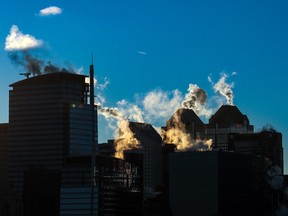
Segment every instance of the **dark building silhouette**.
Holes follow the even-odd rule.
[[[229,134],[229,150],[241,153],[246,153],[255,155],[260,156],[267,159],[268,158],[271,160],[272,164],[280,167],[283,173],[284,166],[283,163],[283,155],[282,138],[282,134],[277,132],[271,131],[262,131],[264,132],[249,134]]]
[[[173,215],[191,215],[195,216],[202,215],[236,216],[251,215],[266,215],[262,207],[264,203],[262,193],[253,187],[254,177],[255,173],[253,167],[253,155],[230,152],[210,151],[205,152],[181,152],[170,154],[170,178],[169,182],[170,202],[170,207]]]
[[[41,75],[14,83],[9,86],[13,88],[9,91],[9,133],[8,164],[9,170],[8,175],[9,181],[19,194],[23,195],[23,187],[29,191],[31,183],[35,176],[42,178],[43,175],[42,170],[46,170],[46,175],[53,178],[55,172],[60,173],[63,163],[65,157],[69,155],[90,155],[92,150],[93,138],[93,133],[97,144],[97,126],[93,129],[92,116],[97,114],[96,106],[92,112],[91,106],[87,103],[88,87],[85,81],[86,76],[61,72]],[[51,183],[52,190],[57,191],[60,187],[60,177],[59,181]],[[24,207],[26,211],[24,215],[31,215],[29,209]],[[58,193],[53,193],[55,200],[59,199]],[[40,197],[46,190],[39,186],[44,191],[37,193]],[[24,205],[29,206],[27,199]],[[51,205],[47,202],[47,209]],[[35,193],[35,200],[37,194]]]
[[[0,215],[19,216],[24,212],[24,216],[83,215],[214,215],[222,216],[263,215],[268,212],[272,214],[277,206],[277,199],[283,203],[287,202],[282,189],[272,189],[266,181],[267,167],[266,162],[269,158],[274,166],[279,166],[282,171],[277,177],[285,179],[283,185],[287,185],[287,177],[283,176],[283,151],[281,133],[270,131],[253,133],[254,129],[249,120],[236,106],[224,105],[211,117],[208,124],[204,124],[193,110],[181,108],[175,112],[162,129],[162,138],[150,124],[129,122],[129,128],[138,143],[133,150],[129,147],[123,152],[124,160],[113,157],[117,150],[117,140],[109,140],[107,144],[98,145],[97,114],[97,108],[94,104],[94,87],[85,83],[86,76],[61,72],[41,75],[10,84],[9,101],[9,124],[0,124]],[[170,129],[176,129],[181,131],[178,136],[189,135],[192,141],[213,139],[213,150],[199,152],[197,148],[192,152],[175,152],[176,146],[165,142]],[[90,68],[90,79],[93,83],[93,64]]]
[[[59,183],[61,179],[61,175],[60,170],[58,171],[51,170],[47,170],[43,168],[30,168],[29,170],[25,171],[24,175],[23,194],[24,214],[28,216],[39,216],[39,212],[43,216],[48,216],[59,215],[60,197],[60,190]]]
[[[15,216],[21,216],[22,214],[22,201],[21,197],[18,196],[8,182],[8,158],[7,154],[8,142],[8,125],[7,123],[3,123],[1,124],[0,125],[0,215]]]
[[[162,185],[162,141],[161,137],[158,133],[150,124],[142,123],[130,122],[129,125],[130,130],[134,133],[134,137],[140,142],[141,149],[137,150],[133,150],[133,152],[126,151],[126,158],[128,159],[127,153],[129,152],[130,155],[129,157],[132,161],[127,160],[132,163],[135,159],[139,161],[143,160],[140,166],[140,170],[142,170],[143,182],[143,188],[144,200],[146,199],[157,191],[157,187]],[[133,160],[133,155],[136,155]]]
[[[91,156],[66,157],[62,173],[61,199],[60,216],[82,215],[84,216],[97,215],[109,215],[114,216],[123,215],[141,215],[142,211],[142,194],[141,189],[137,182],[138,182],[140,177],[136,166],[117,158],[97,155],[95,159],[96,164],[95,171],[96,172],[94,193],[92,195],[91,180]],[[91,212],[91,206],[93,206],[93,212]]]
[[[165,132],[171,129],[175,128],[180,130],[190,135],[192,139],[202,138],[204,134],[205,129],[205,125],[197,115],[192,109],[188,109],[180,108],[182,109],[178,109],[166,123],[166,127],[162,127],[162,133],[164,137],[164,141],[165,139]]]
[[[222,105],[216,112],[209,120],[209,122],[206,127],[205,136],[206,139],[213,139],[213,147],[223,150],[228,150],[228,134],[233,133],[239,133],[244,134],[249,133],[253,133],[254,129],[254,126],[250,124],[248,117],[246,115],[242,114],[240,110],[236,106],[226,105]]]
[[[99,154],[109,156],[114,156],[115,154],[115,148],[114,141],[116,140],[112,139],[110,140],[108,140],[107,143],[102,143],[98,145]]]
[[[6,123],[2,124],[0,124],[0,187],[5,184],[7,185],[8,181],[8,158],[7,154],[8,150],[8,124]]]

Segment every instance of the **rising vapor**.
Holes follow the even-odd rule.
[[[208,80],[213,86],[213,88],[215,93],[219,93],[226,98],[226,103],[229,105],[233,105],[233,101],[234,95],[232,89],[234,87],[234,83],[227,83],[226,80],[229,76],[227,74],[223,73],[222,72],[221,78],[217,81],[219,82],[215,83],[213,82],[211,77],[209,75]],[[233,71],[233,75],[236,75],[235,71],[234,73]]]
[[[196,139],[192,139],[191,134],[187,133],[186,133],[180,128],[172,128],[165,132],[165,139],[163,140],[165,143],[174,144],[176,147],[176,151],[207,151],[213,149],[211,148],[212,144],[212,139],[206,140]]]
[[[33,76],[39,75],[47,73],[63,72],[70,73],[77,73],[78,70],[72,67],[73,66],[68,67],[70,68],[60,67],[51,63],[51,61],[46,61],[42,59],[37,56],[34,56],[27,50],[24,51],[18,51],[10,52],[9,51],[8,56],[13,64],[23,67],[26,72],[30,72]]]
[[[272,189],[277,190],[282,190],[284,187],[284,179],[285,181],[283,174],[282,176],[282,171],[280,167],[278,166],[271,166],[267,171],[267,182],[270,186]]]
[[[122,159],[124,158],[123,155],[125,150],[136,149],[140,149],[141,147],[140,142],[135,137],[133,132],[131,131],[129,126],[130,122],[127,120],[123,120],[119,122],[119,127],[120,133],[119,131],[119,136],[115,141],[115,148],[116,152],[115,153],[115,157]]]
[[[11,30],[10,28],[10,33],[6,38],[5,47],[5,51],[16,51],[27,50],[37,48],[42,46],[44,41],[36,39],[34,36],[27,34],[23,34],[16,25],[12,25]]]
[[[207,95],[205,91],[194,84],[189,84],[188,92],[185,96],[185,98],[183,102],[182,103],[182,107],[187,109],[191,109],[199,116],[204,116],[207,118],[209,118],[212,114],[212,110],[206,108],[207,100]]]
[[[106,107],[102,104],[106,101],[104,97],[97,98],[103,101],[98,103],[99,107],[99,115],[104,116],[110,129],[114,131],[114,137],[117,142],[117,147],[116,151],[117,157],[122,157],[124,149],[130,149],[134,146],[139,147],[137,140],[132,133],[128,129],[129,121],[142,122],[148,122],[157,127],[163,126],[163,122],[167,121],[175,111],[180,108],[191,109],[200,117],[209,118],[212,114],[214,110],[220,108],[218,107],[207,108],[208,97],[206,91],[195,84],[189,84],[188,91],[184,97],[178,89],[171,91],[164,91],[160,89],[153,90],[145,94],[143,98],[137,97],[137,101],[133,103],[126,100],[122,100],[118,101],[115,107]],[[181,128],[181,123],[179,123],[179,127],[171,129],[162,134],[165,143],[175,143],[177,151],[192,151],[211,150],[212,140],[202,140],[199,138],[192,138],[191,134],[187,133],[184,128]],[[214,83],[209,75],[208,79],[211,84],[212,82],[214,91],[225,97],[228,104],[233,104],[233,91],[232,93],[233,84],[226,83],[226,78],[229,77],[225,74],[223,74],[217,83]],[[119,129],[124,131],[119,137]],[[221,100],[222,104],[217,105],[223,105],[225,101]]]

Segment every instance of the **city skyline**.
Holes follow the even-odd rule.
[[[286,155],[288,132],[287,102],[285,97],[288,43],[286,39],[288,33],[285,27],[288,19],[286,11],[288,5],[285,1],[253,3],[246,1],[239,3],[222,1],[218,2],[207,1],[200,3],[185,1],[174,2],[160,1],[156,3],[151,1],[142,2],[138,1],[119,2],[115,1],[103,2],[88,1],[84,4],[78,1],[71,2],[65,1],[60,2],[54,1],[44,2],[20,1],[12,2],[4,0],[1,5],[0,26],[0,81],[1,93],[0,123],[8,122],[8,97],[9,85],[23,79],[19,74],[25,72],[24,68],[14,65],[9,58],[12,51],[5,49],[5,42],[12,29],[35,38],[40,43],[30,52],[35,56],[61,67],[74,68],[76,72],[88,75],[92,52],[94,56],[95,75],[99,84],[95,93],[105,107],[116,107],[128,110],[128,106],[136,105],[151,118],[142,120],[157,127],[162,127],[173,113],[175,106],[185,98],[189,84],[196,84],[208,94],[208,107],[216,111],[218,107],[215,97],[224,99],[213,90],[213,85],[208,80],[209,76],[215,84],[219,79],[224,71],[227,75],[227,83],[233,85],[234,102],[255,127],[255,132],[270,123],[275,129],[283,134],[283,145]],[[113,131],[109,130],[106,121],[101,117],[99,123],[99,134],[100,142],[113,137]],[[165,103],[172,107],[158,119],[155,114],[159,114]],[[158,107],[150,104],[148,97],[156,99]],[[284,170],[287,174],[287,158]],[[49,11],[48,6],[57,6]],[[150,113],[154,108],[158,113]],[[226,103],[225,99],[221,102]]]

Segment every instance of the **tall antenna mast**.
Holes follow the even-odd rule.
[[[92,106],[94,111],[94,71],[93,56],[93,52],[92,55],[92,62],[91,62],[92,64],[90,66],[90,102],[91,108]]]
[[[94,194],[96,191],[96,147],[95,127],[95,122],[96,118],[95,113],[95,107],[94,102],[95,104],[94,97],[94,71],[93,56],[93,52],[92,55],[92,61],[90,67],[90,102],[92,118],[92,145],[91,164],[91,216],[94,216]]]

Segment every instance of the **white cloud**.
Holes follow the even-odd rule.
[[[57,15],[62,13],[63,9],[60,8],[55,6],[51,6],[40,10],[39,13],[40,16],[44,16]]]
[[[6,36],[5,49],[7,51],[13,51],[26,50],[36,48],[42,46],[43,42],[42,40],[39,40],[34,37],[34,36],[27,34],[23,34],[19,29],[17,25],[12,25],[11,29],[10,30],[10,34]]]
[[[148,121],[152,121],[158,119],[166,119],[170,117],[177,109],[181,107],[181,103],[183,99],[183,98],[180,91],[176,89],[177,90],[175,90],[171,92],[165,92],[161,90],[154,90],[147,93],[143,101],[143,105],[146,115],[146,117]]]
[[[122,101],[117,102],[117,106],[119,113],[120,113],[127,118],[132,121],[140,122],[144,122],[143,115],[144,114],[141,108],[139,108],[139,106],[134,103],[131,103],[125,100],[120,100]]]

